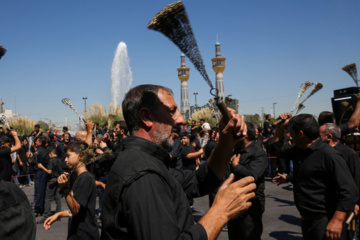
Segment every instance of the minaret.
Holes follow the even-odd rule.
[[[223,76],[223,72],[225,68],[225,62],[226,58],[222,57],[221,58],[220,43],[216,41],[215,46],[216,54],[215,58],[212,59],[212,67],[216,74],[216,89],[218,89],[218,95],[222,101],[223,100],[225,99],[224,85]]]
[[[187,81],[189,78],[189,72],[190,68],[186,67],[185,62],[185,55],[183,54],[181,54],[181,67],[179,68],[177,68],[178,73],[178,77],[181,82],[181,104],[180,111],[185,118],[188,118],[189,112],[189,105],[188,86]]]

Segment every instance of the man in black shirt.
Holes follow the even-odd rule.
[[[343,226],[347,213],[353,211],[358,197],[358,190],[346,164],[340,153],[322,141],[319,136],[319,128],[316,121],[312,115],[306,114],[300,114],[291,119],[291,114],[286,113],[280,116],[284,121],[277,126],[273,147],[276,151],[277,155],[293,160],[294,166],[294,173],[287,176],[281,174],[273,179],[273,183],[284,183],[290,181],[294,184],[294,200],[302,218],[302,230],[304,239],[319,240],[326,237],[332,239],[339,239],[345,230]],[[290,134],[296,146],[290,147],[281,143],[284,134],[284,127],[290,124]]]
[[[190,170],[195,171],[197,166],[200,165],[200,157],[203,153],[203,148],[198,151],[196,151],[194,147],[190,142],[190,137],[187,133],[183,133],[181,139],[182,149],[181,149],[182,167],[183,170]]]
[[[333,123],[326,123],[320,127],[320,136],[323,141],[340,152],[345,161],[356,184],[359,190],[360,182],[360,164],[359,155],[351,148],[345,145],[340,142],[341,135],[341,131],[339,127]],[[359,206],[360,200],[358,200],[354,210],[356,216],[359,212]]]
[[[268,113],[265,117],[266,121],[265,119],[264,126],[264,136],[265,138],[269,138],[271,134],[272,130],[272,128],[269,121],[271,120],[271,115],[269,114]]]
[[[168,168],[170,157],[167,150],[173,143],[171,136],[172,126],[185,124],[185,120],[179,111],[173,98],[171,90],[162,86],[150,85],[140,85],[130,90],[126,95],[122,105],[123,113],[131,136],[123,140],[121,150],[111,170],[103,199],[103,220],[102,239],[216,239],[222,227],[227,221],[236,217],[250,206],[249,199],[254,196],[255,185],[251,176],[231,184],[234,177],[230,176],[219,190],[213,205],[199,222],[195,225],[186,197],[194,197],[207,194],[210,190],[220,184],[228,165],[229,159],[223,156],[229,156],[235,143],[234,135],[246,134],[246,127],[241,117],[232,110],[230,115],[235,117],[227,123],[220,121],[220,139],[219,143],[206,164],[202,164],[198,171],[184,171]]]
[[[10,154],[20,149],[21,148],[21,144],[16,131],[12,129],[10,133],[13,138],[13,140],[7,135],[3,135],[0,140],[1,144],[0,149],[0,180],[9,181],[11,181],[12,171],[12,162],[13,164]],[[11,143],[14,139],[15,143],[14,146],[11,146]]]
[[[34,153],[35,163],[34,162],[35,175],[34,179],[35,185],[35,209],[34,207],[35,216],[42,215],[44,211],[44,207],[47,182],[47,173],[43,170],[38,167],[38,164],[42,164],[46,169],[49,159],[49,157],[47,151],[44,146],[48,143],[45,137],[40,137],[35,140],[36,152]]]
[[[265,188],[264,177],[267,166],[267,157],[265,152],[256,142],[256,133],[254,125],[250,122],[246,122],[247,126],[247,135],[243,137],[236,147],[231,163],[232,171],[235,175],[235,180],[238,180],[244,177],[250,176],[254,177],[257,188],[255,192],[257,196],[251,200],[252,205],[247,212],[235,219],[228,222],[228,235],[230,240],[236,239],[247,240],[260,240],[263,229],[262,220],[262,216],[265,206],[265,196],[264,192]]]

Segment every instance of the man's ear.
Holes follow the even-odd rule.
[[[151,128],[153,126],[154,120],[154,116],[152,112],[147,108],[143,107],[144,108],[141,108],[139,112],[139,116],[140,120],[144,126]]]

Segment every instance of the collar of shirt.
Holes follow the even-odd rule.
[[[142,138],[133,136],[131,136],[124,139],[123,139],[122,143],[122,147],[125,149],[132,149],[142,151],[148,154],[153,156],[162,161],[168,166],[170,162],[170,156],[168,152],[164,149],[156,144],[152,142]]]

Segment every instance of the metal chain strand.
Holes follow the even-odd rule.
[[[69,99],[68,98],[64,98],[63,100],[62,98],[62,103],[66,105],[76,113],[83,122],[86,122],[84,118],[82,118],[84,117],[80,115],[71,103]]]
[[[149,23],[147,27],[148,28],[162,33],[170,39],[174,44],[178,46],[183,53],[188,57],[195,67],[200,73],[211,88],[214,88],[208,76],[195,38],[184,6],[181,1],[177,1],[177,2],[170,4],[165,7],[157,14],[154,17]]]

